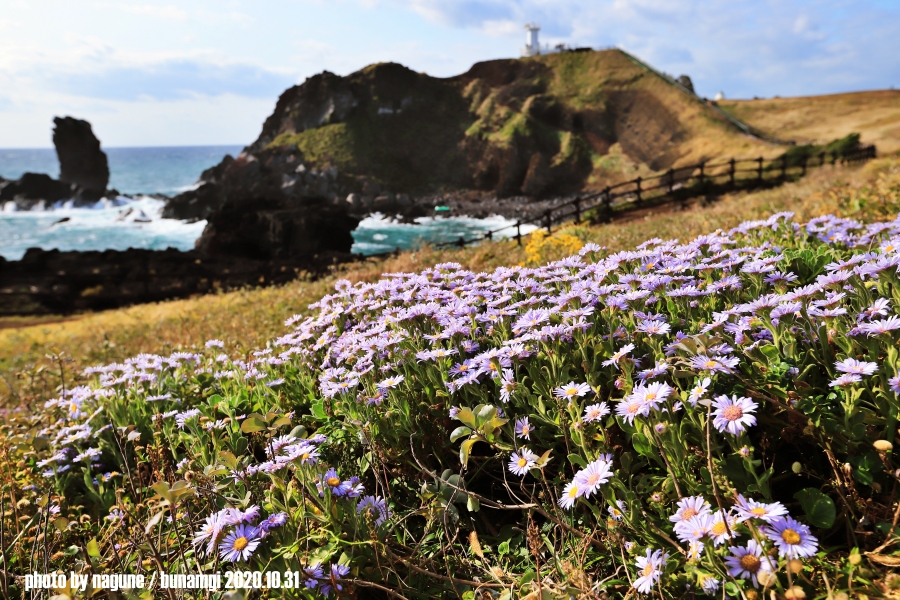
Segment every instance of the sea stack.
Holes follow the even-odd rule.
[[[88,121],[76,119],[72,117],[55,117],[54,122],[53,140],[60,164],[60,180],[70,184],[75,184],[87,190],[102,192],[106,190],[109,180],[109,170],[107,156],[100,148],[100,142],[93,133],[91,125]]]

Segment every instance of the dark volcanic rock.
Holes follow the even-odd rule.
[[[0,201],[15,200],[17,205],[20,209],[28,209],[41,200],[51,203],[72,197],[72,190],[70,185],[52,178],[48,175],[36,173],[24,173],[20,179],[0,183]]]
[[[183,252],[171,248],[164,251],[130,249],[126,251],[64,252],[31,248],[20,261],[6,261],[0,256],[0,315],[35,314],[63,314],[76,311],[108,309],[140,303],[187,297],[197,294],[238,288],[250,285],[285,283],[295,278],[300,271],[315,274],[324,272],[335,263],[352,259],[349,255],[322,253],[302,261],[288,260],[259,261],[245,258],[204,256],[195,251]]]
[[[109,181],[109,172],[107,156],[100,148],[100,143],[93,133],[89,122],[69,117],[61,118],[55,117],[54,124],[53,140],[60,163],[60,180],[67,183],[75,184],[88,190],[105,191]]]
[[[323,198],[306,198],[299,201],[289,201],[282,199],[262,199],[249,202],[231,202],[210,215],[207,225],[195,246],[197,251],[207,256],[234,256],[265,260],[310,257],[321,252],[336,252],[349,253],[353,242],[351,233],[359,223],[359,219],[350,216],[344,208],[336,205]]]

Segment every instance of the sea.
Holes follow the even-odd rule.
[[[103,199],[91,207],[73,208],[70,202],[60,202],[43,210],[15,211],[12,203],[0,204],[0,255],[9,260],[20,260],[28,248],[71,250],[124,250],[129,248],[190,250],[204,229],[205,221],[190,223],[160,217],[165,201],[151,195],[158,194],[171,196],[192,188],[203,170],[218,163],[225,154],[238,155],[243,146],[120,147],[103,148],[108,157],[110,172],[110,187],[124,195]],[[496,237],[515,235],[514,221],[498,216],[481,219],[462,217],[421,217],[413,224],[400,222],[391,215],[376,213],[364,219],[353,233],[353,253],[369,255],[403,249],[413,249],[425,243],[434,244],[475,237],[489,230],[504,228]],[[58,178],[59,166],[55,149],[0,149],[0,177],[16,179],[26,172],[44,173]]]

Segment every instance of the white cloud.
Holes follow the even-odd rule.
[[[117,4],[122,10],[141,16],[148,16],[167,20],[184,21],[188,19],[188,12],[174,5],[166,5],[162,6],[149,4],[139,5]]]

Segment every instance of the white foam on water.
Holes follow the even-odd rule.
[[[6,203],[0,216],[0,255],[9,260],[19,260],[30,247],[65,250],[124,250],[129,248],[162,249],[173,247],[180,250],[190,250],[205,227],[206,221],[188,223],[172,219],[162,219],[160,215],[165,202],[146,196],[138,196],[133,199],[122,197],[101,200],[89,207],[74,208],[71,201],[60,202],[41,210],[11,211]]]
[[[415,219],[415,224],[404,223],[380,213],[375,213],[361,221],[357,229],[353,232],[354,242],[351,252],[367,255],[393,251],[397,249],[414,249],[425,243],[435,244],[453,242],[461,237],[467,240],[482,236],[488,231],[496,231],[494,238],[507,238],[516,236],[515,221],[501,216],[495,215],[482,219],[467,217],[422,217]],[[538,227],[534,225],[521,225],[521,233],[526,235]]]

